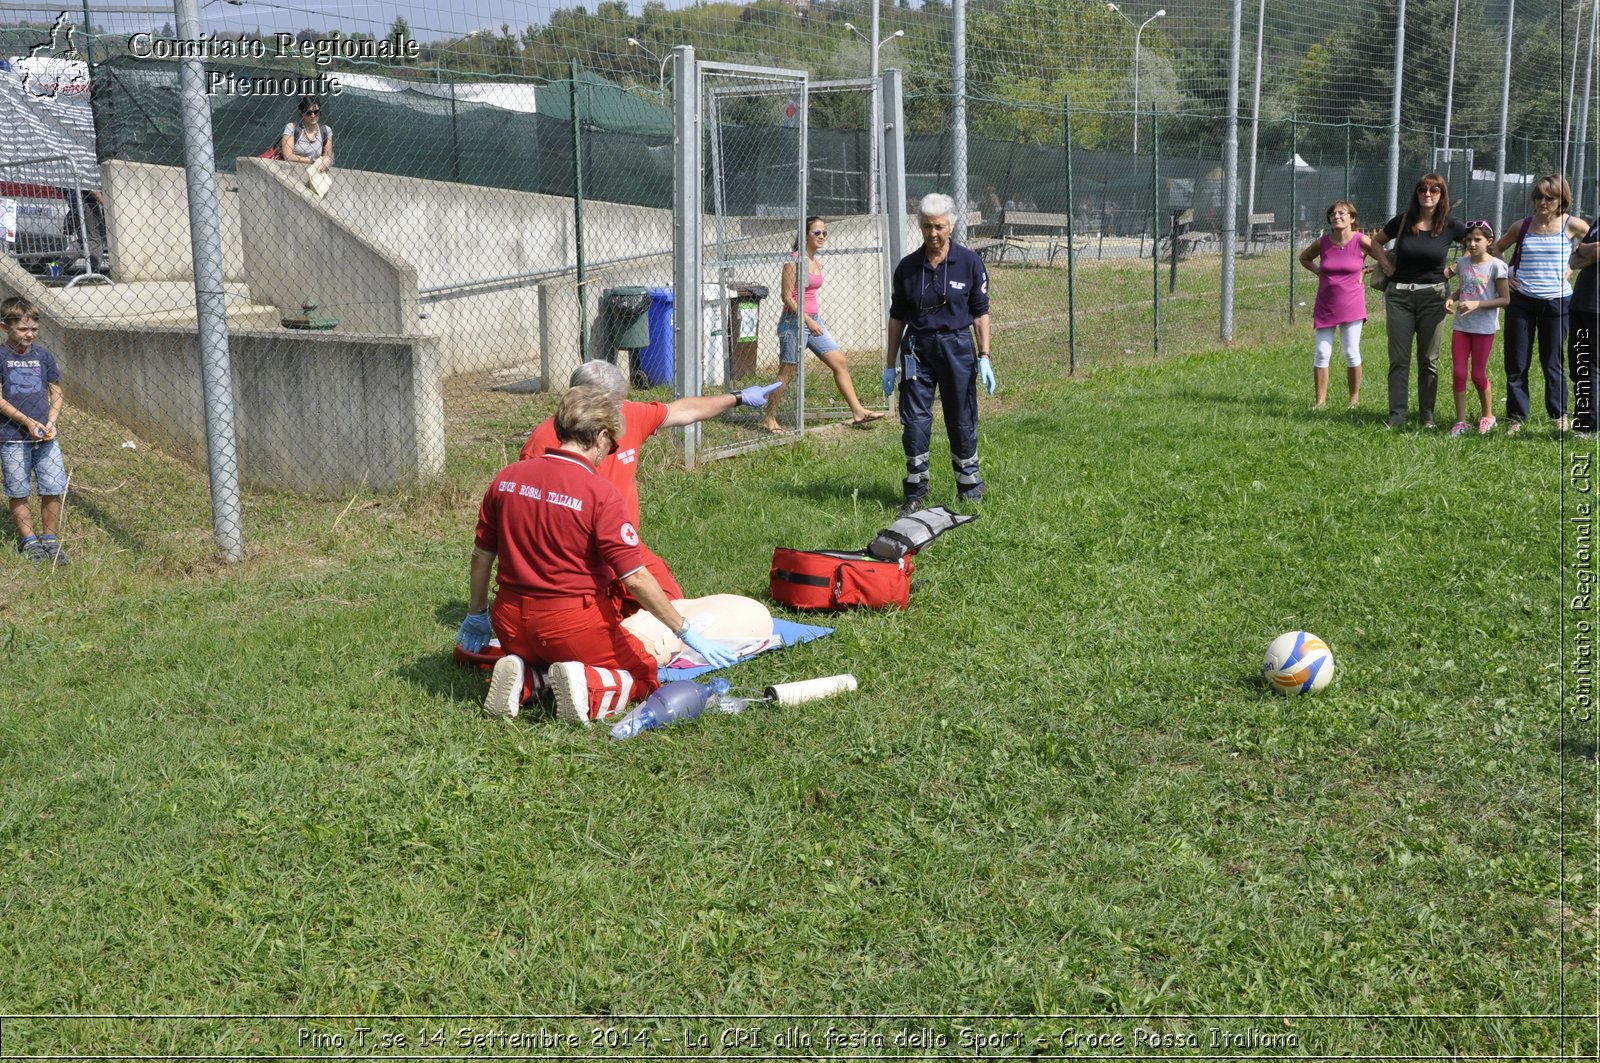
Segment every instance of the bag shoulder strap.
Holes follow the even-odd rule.
[[[1529,215],[1522,220],[1516,244],[1510,264],[1513,271],[1519,265],[1523,247],[1523,242],[1531,226],[1533,216]]]

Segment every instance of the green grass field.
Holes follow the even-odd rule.
[[[909,611],[838,615],[834,636],[738,667],[739,687],[852,671],[857,694],[795,708],[758,707],[620,743],[537,716],[503,724],[479,717],[483,685],[447,654],[464,607],[471,526],[480,489],[548,406],[502,395],[453,397],[448,475],[414,492],[319,501],[249,497],[248,563],[225,570],[209,560],[206,486],[185,467],[122,443],[120,429],[76,415],[63,439],[79,476],[64,535],[76,564],[52,574],[0,557],[6,701],[0,719],[0,1012],[224,1015],[219,1019],[6,1019],[5,1053],[355,1053],[354,1018],[264,1019],[239,1015],[556,1014],[598,1019],[378,1021],[371,1035],[409,1038],[377,1055],[463,1053],[456,1031],[569,1030],[581,1054],[784,1054],[781,1015],[802,1014],[808,1054],[839,1054],[823,1030],[860,1031],[869,1055],[925,1051],[892,1037],[925,1026],[955,1054],[1525,1055],[1578,1049],[1595,996],[1594,725],[1563,714],[1571,672],[1561,517],[1573,510],[1575,448],[1537,421],[1518,439],[1383,433],[1382,327],[1370,329],[1365,408],[1313,414],[1304,323],[1288,342],[1065,375],[1046,357],[997,363],[1003,391],[984,405],[981,447],[991,495],[981,520],[927,549]],[[659,443],[643,469],[646,535],[691,591],[764,595],[773,546],[855,548],[892,519],[901,468],[897,432],[836,432],[685,473]],[[1295,627],[1323,635],[1339,659],[1333,687],[1294,703],[1269,693],[1258,672],[1269,639]],[[651,1018],[697,1013],[768,1016],[763,1032],[723,1047],[732,1019]],[[954,497],[942,436],[936,429],[934,503]],[[840,1012],[945,1018],[826,1019]]]

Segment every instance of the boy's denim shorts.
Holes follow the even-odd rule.
[[[36,478],[38,493],[40,497],[61,496],[67,492],[67,479],[58,438],[42,442],[12,441],[0,442],[0,467],[3,471],[4,489],[8,499],[23,499],[29,496]]]
[[[796,365],[798,359],[797,355],[796,332],[799,320],[795,314],[786,311],[780,315],[778,326],[780,364]],[[806,346],[815,354],[819,356],[839,350],[839,345],[826,328],[826,324],[821,315],[813,315],[818,324],[823,326],[823,332],[810,334],[806,340]]]

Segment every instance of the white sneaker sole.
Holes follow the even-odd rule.
[[[560,662],[551,665],[546,675],[555,699],[558,718],[566,722],[579,724],[586,727],[592,724],[589,714],[589,702],[584,665],[578,662]]]
[[[515,655],[507,655],[498,660],[493,669],[488,693],[483,710],[485,715],[494,718],[515,718],[519,715],[525,675],[523,661]]]

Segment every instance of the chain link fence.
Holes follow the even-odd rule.
[[[442,10],[408,28],[399,8],[366,14],[359,30],[338,10],[294,34],[305,45],[345,32],[417,46],[409,63],[285,57],[206,63],[221,256],[241,478],[247,487],[324,494],[399,485],[434,474],[486,388],[558,389],[583,358],[617,359],[646,398],[711,392],[792,375],[769,420],[745,410],[704,427],[702,452],[710,457],[878,411],[889,231],[915,219],[876,214],[869,49],[904,72],[904,180],[909,199],[953,189],[948,8],[885,8],[879,41],[864,40],[865,2],[697,10],[554,9],[507,1],[501,33],[468,28],[466,11]],[[1234,342],[1280,341],[1306,322],[1315,279],[1294,264],[1334,198],[1355,200],[1368,230],[1383,224],[1390,195],[1388,94],[1399,13],[1392,0],[1325,12],[1261,3],[1265,64],[1258,103],[1241,101],[1238,211],[1223,217],[1227,4],[1208,0],[1164,16],[1100,5],[1001,0],[969,5],[967,233],[993,266],[997,341],[1043,374],[1218,345],[1223,234],[1235,233]],[[208,444],[177,64],[130,49],[134,26],[82,36],[79,54],[57,18],[49,44],[76,60],[33,61],[38,31],[6,30],[20,60],[0,80],[15,134],[0,158],[0,196],[10,237],[0,287],[41,307],[44,344],[62,355],[70,404],[125,426],[143,444],[202,468]],[[1410,0],[1399,185],[1432,168],[1447,174],[1460,215],[1521,217],[1533,175],[1598,166],[1593,112],[1575,106],[1594,23],[1584,4],[1526,0],[1513,13],[1497,0]],[[672,345],[675,240],[672,46],[688,42],[721,67],[698,99],[703,147],[698,384],[684,390]],[[819,310],[834,350],[783,362],[784,267],[803,276],[809,216],[825,228]],[[1495,56],[1506,29],[1554,57],[1546,70],[1512,62],[1509,130],[1498,128],[1498,69],[1455,73],[1443,25],[1459,31],[1456,53]],[[805,91],[769,71],[806,71]],[[296,106],[303,95],[320,97],[314,121]],[[1257,34],[1245,26],[1245,86]]]

